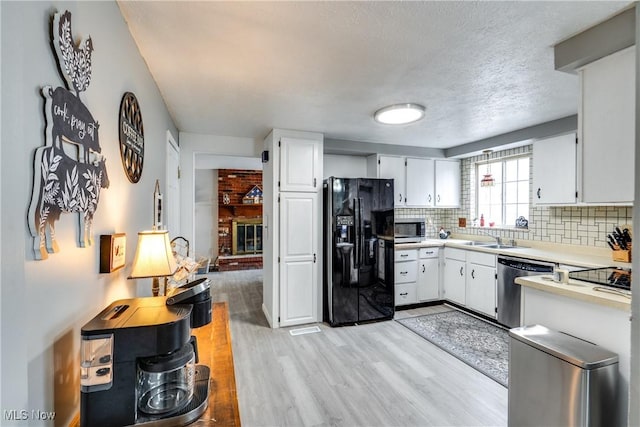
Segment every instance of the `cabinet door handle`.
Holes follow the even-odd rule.
[[[406,271],[402,271],[398,274],[403,275],[405,275],[409,273]]]
[[[432,197],[430,193],[428,196],[428,202],[430,203],[432,201]]]
[[[408,294],[406,291],[405,293],[401,293],[398,295],[403,296],[407,296]]]
[[[440,195],[437,195],[437,202],[440,202]]]
[[[403,257],[408,257],[408,254],[400,254],[401,259]]]
[[[401,203],[403,199],[401,194],[399,194],[399,202]]]
[[[313,186],[315,189],[317,182],[317,178],[314,178],[313,181]]]
[[[422,266],[422,272],[425,273],[426,269],[424,263]]]
[[[541,197],[541,188],[538,188],[537,191],[537,198],[540,199]]]
[[[462,277],[463,275],[463,267],[460,267],[460,272],[459,272]]]
[[[474,280],[475,278],[475,270],[473,269],[471,273],[471,276]]]

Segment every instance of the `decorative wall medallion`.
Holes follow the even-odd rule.
[[[53,18],[52,35],[55,52],[65,81],[68,88],[47,86],[43,87],[41,92],[45,99],[45,146],[37,148],[35,152],[33,191],[28,213],[28,226],[34,239],[33,246],[35,259],[47,259],[48,253],[59,252],[55,231],[55,223],[62,213],[77,213],[79,220],[78,246],[83,247],[92,244],[91,225],[98,204],[101,188],[108,188],[109,184],[105,158],[101,153],[98,135],[99,125],[81,99],[81,95],[89,86],[91,79],[91,57],[93,49],[91,38],[81,41],[77,46],[73,40],[71,29],[71,13],[66,10],[64,14],[56,13]]]
[[[143,168],[144,148],[144,133],[142,116],[138,102],[134,94],[130,92],[126,92],[123,97],[120,108],[119,123],[119,128],[120,152],[123,166],[130,182],[137,183],[141,176]]]

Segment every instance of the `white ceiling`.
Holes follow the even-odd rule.
[[[122,13],[180,131],[262,139],[272,128],[293,129],[321,132],[326,138],[436,148],[447,148],[577,114],[578,76],[554,70],[553,45],[599,22],[626,7],[630,2],[571,1],[567,2],[326,2],[252,2],[118,1]],[[415,124],[395,128],[374,123],[371,113],[387,104],[413,102],[427,106],[427,119]]]

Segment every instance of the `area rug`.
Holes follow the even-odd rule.
[[[507,387],[508,381],[508,331],[484,321],[456,310],[395,320],[401,324],[502,385]]]

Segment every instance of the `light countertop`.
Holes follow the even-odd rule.
[[[395,244],[395,248],[399,250],[406,249],[417,249],[427,247],[443,247],[469,250],[541,261],[551,262],[563,265],[588,268],[609,267],[631,268],[631,263],[614,262],[611,257],[611,251],[595,248],[587,248],[564,245],[525,241],[521,242],[523,246],[518,246],[514,248],[492,248],[470,245],[471,240],[451,238],[447,239],[428,239],[418,243]],[[631,295],[625,296],[600,290],[593,290],[599,287],[590,283],[571,279],[566,284],[554,282],[551,275],[542,275],[540,276],[525,276],[516,278],[515,282],[520,285],[529,287],[554,294],[630,312]],[[492,243],[492,241],[482,241],[486,243]]]
[[[596,285],[586,282],[570,279],[568,283],[561,283],[553,281],[552,275],[539,275],[537,276],[522,276],[515,279],[516,284],[559,295],[620,310],[630,312],[631,296],[624,296],[614,292],[602,291],[596,290],[593,288],[601,288]]]
[[[395,245],[395,249],[415,249],[427,247],[450,247],[459,249],[470,250],[516,257],[521,257],[531,260],[544,261],[585,268],[608,267],[613,266],[617,267],[630,268],[631,264],[612,261],[610,251],[598,249],[592,250],[567,245],[549,244],[542,244],[535,242],[524,241],[515,248],[500,248],[500,249],[469,245],[470,240],[451,239],[429,239],[416,243],[400,243]],[[490,240],[485,243],[492,243]]]

